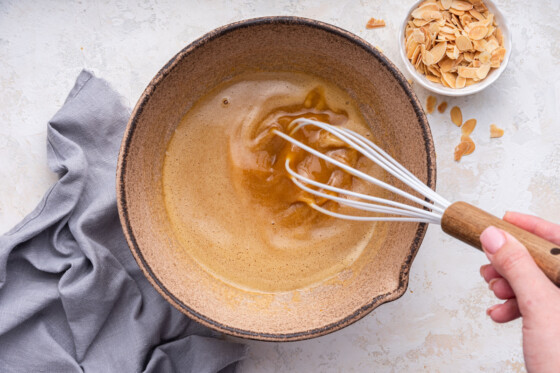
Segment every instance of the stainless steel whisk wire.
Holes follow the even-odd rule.
[[[360,179],[380,187],[427,208],[428,210],[388,199],[356,192],[318,182],[294,171],[290,166],[290,159],[286,160],[285,167],[295,184],[300,188],[308,193],[334,201],[340,204],[364,211],[395,215],[393,216],[357,216],[337,213],[324,208],[314,203],[310,203],[310,207],[322,213],[341,219],[360,221],[399,221],[420,222],[440,224],[443,213],[451,203],[432,190],[382,149],[365,137],[347,128],[336,127],[322,122],[306,118],[299,118],[292,121],[288,127],[288,134],[273,128],[272,132],[289,142]],[[374,177],[347,165],[295,139],[291,135],[306,126],[314,126],[326,131],[356,150],[362,155],[376,164],[427,199],[422,199]],[[321,189],[337,193],[339,195],[332,195],[321,191]],[[351,199],[340,197],[340,195],[355,198]],[[307,185],[313,186],[320,189],[313,189]],[[356,200],[357,198],[368,202]]]

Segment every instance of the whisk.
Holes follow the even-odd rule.
[[[440,224],[444,232],[481,250],[480,235],[483,230],[492,225],[509,232],[525,245],[537,264],[554,283],[560,286],[560,249],[552,243],[500,219],[466,202],[451,203],[431,189],[377,145],[368,139],[354,131],[307,118],[299,118],[292,121],[287,128],[287,133],[274,129],[272,132],[289,142],[360,179],[378,186],[421,206],[418,207],[388,199],[356,192],[319,182],[296,172],[291,168],[289,159],[286,160],[285,167],[295,185],[309,193],[361,211],[379,213],[375,216],[348,215],[329,210],[312,202],[309,203],[310,207],[322,213],[340,219],[360,221],[386,221],[415,222]],[[322,129],[342,141],[349,147],[355,150],[421,195],[424,199],[418,197],[354,168],[315,149],[293,138],[294,134],[305,126],[312,126]],[[335,192],[333,195],[325,191]]]

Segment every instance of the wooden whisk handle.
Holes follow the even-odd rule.
[[[479,237],[482,232],[489,226],[494,226],[508,232],[526,246],[536,263],[543,271],[551,281],[560,287],[560,247],[548,241],[488,213],[474,206],[464,202],[456,202],[449,206],[445,211],[442,218],[441,225],[443,231],[450,235],[479,249],[482,249]]]

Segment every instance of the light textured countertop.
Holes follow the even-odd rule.
[[[288,0],[190,1],[155,0],[135,1],[16,1],[0,1],[0,231],[5,232],[32,210],[56,178],[46,166],[46,123],[62,104],[80,69],[88,68],[107,80],[133,105],[150,80],[165,62],[191,41],[218,26],[242,19],[268,15],[295,15],[318,19],[345,28],[377,46],[403,70],[396,43],[396,32],[412,1],[351,0],[307,1]],[[483,254],[443,234],[438,226],[429,229],[412,267],[408,291],[402,298],[379,308],[358,322],[340,331],[312,340],[290,343],[266,343],[250,341],[250,353],[240,372],[294,371],[305,372],[334,371],[368,371],[515,372],[524,370],[521,346],[521,323],[517,321],[506,325],[495,325],[485,314],[485,309],[495,301],[479,275],[479,266],[487,261]],[[530,212],[560,222],[560,27],[557,19],[560,3],[555,0],[528,2],[517,0],[496,2],[508,19],[513,36],[514,50],[507,70],[493,86],[474,96],[446,100],[452,106],[461,106],[465,119],[477,118],[478,125],[472,136],[477,145],[476,151],[458,163],[453,161],[453,149],[459,138],[459,130],[449,121],[449,112],[429,116],[438,156],[438,191],[449,200],[466,200],[499,215],[508,209]],[[368,17],[384,18],[388,24],[384,29],[365,30]],[[506,129],[502,139],[489,139],[489,126],[492,122]],[[415,85],[418,96],[424,103],[428,92]]]

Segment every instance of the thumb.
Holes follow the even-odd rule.
[[[526,312],[531,312],[531,308],[538,305],[547,298],[551,288],[555,288],[553,284],[539,268],[525,247],[515,238],[508,233],[495,227],[491,226],[484,230],[480,237],[483,248],[494,269],[508,281],[518,300],[520,311],[522,315]]]

